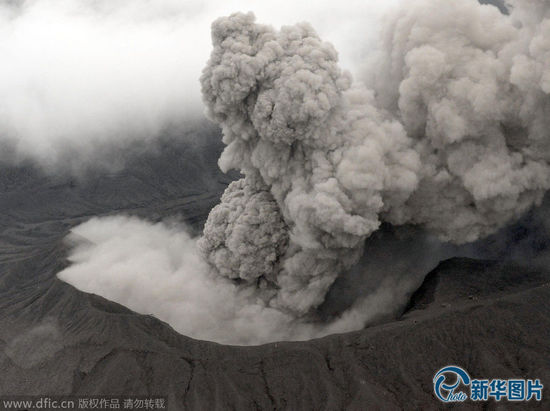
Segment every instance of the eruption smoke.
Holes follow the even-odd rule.
[[[215,21],[212,26],[213,51],[200,80],[209,117],[222,127],[225,149],[218,163],[223,170],[238,169],[244,178],[229,185],[218,206],[211,211],[201,239],[192,239],[179,228],[119,217],[92,221],[74,229],[79,239],[71,257],[73,265],[59,274],[60,278],[124,304],[139,312],[153,313],[187,335],[224,342],[249,344],[285,339],[302,339],[360,328],[379,315],[391,313],[417,285],[417,277],[395,274],[381,277],[377,288],[331,322],[321,324],[310,321],[338,276],[370,257],[362,252],[366,240],[385,222],[395,226],[415,226],[446,242],[465,244],[486,237],[539,203],[550,184],[550,2],[546,0],[517,0],[508,4],[508,16],[492,6],[482,6],[474,0],[421,0],[408,3],[387,18],[381,42],[354,84],[351,75],[339,68],[336,49],[321,40],[308,23],[275,29],[255,23],[255,15],[238,13]],[[373,245],[367,251],[381,251]]]
[[[422,225],[445,241],[464,243],[489,235],[539,202],[550,185],[549,149],[550,111],[550,2],[515,2],[510,16],[502,15],[496,8],[469,1],[414,1],[391,18],[386,30],[380,59],[375,66],[373,88],[351,84],[351,76],[338,68],[336,52],[331,45],[321,41],[308,23],[283,28],[279,31],[256,23],[253,14],[236,14],[216,20],[212,27],[213,52],[200,80],[209,116],[222,126],[226,146],[219,163],[222,170],[239,169],[246,177],[228,188],[221,204],[212,211],[199,245],[208,260],[220,274],[252,283],[263,277],[277,293],[268,304],[302,315],[319,305],[337,276],[358,261],[364,241],[384,220],[395,225],[412,224]],[[246,218],[250,200],[257,215],[273,214],[259,224]],[[272,200],[254,202],[254,190],[264,199],[271,193]],[[266,247],[270,236],[285,240]],[[248,238],[248,242],[235,246],[235,237]],[[287,225],[289,243],[281,231]],[[256,269],[255,275],[250,274],[251,263]],[[262,266],[270,265],[264,275]],[[262,261],[250,261],[250,255]]]

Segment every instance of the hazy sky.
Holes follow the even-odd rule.
[[[312,23],[323,38],[334,43],[346,67],[351,68],[373,39],[379,15],[397,0],[346,1],[346,8],[338,0],[325,0],[313,2],[231,0],[227,1],[167,0],[30,0],[19,6],[10,6],[8,2],[0,3],[0,53],[4,62],[0,67],[0,144],[5,145],[8,140],[16,147],[16,157],[38,159],[43,165],[55,167],[62,153],[69,149],[77,154],[88,155],[107,142],[123,145],[126,140],[155,138],[167,126],[184,122],[187,115],[202,112],[198,79],[211,51],[210,24],[215,18],[237,11],[255,11],[259,22],[278,26],[306,20]]]

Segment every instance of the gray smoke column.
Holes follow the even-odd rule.
[[[253,14],[235,14],[212,23],[213,52],[200,80],[209,117],[222,126],[226,147],[219,163],[222,170],[239,169],[245,177],[228,188],[220,204],[212,210],[199,246],[208,261],[219,274],[258,287],[268,305],[301,316],[320,304],[336,277],[359,259],[364,241],[384,220],[395,225],[414,224],[423,226],[443,240],[462,244],[489,235],[539,202],[550,184],[550,1],[517,1],[510,5],[510,16],[503,15],[495,7],[479,5],[475,0],[429,0],[410,3],[389,18],[377,58],[364,75],[364,83],[353,84],[351,75],[339,69],[335,48],[321,41],[308,23],[285,27],[279,31],[256,23]]]

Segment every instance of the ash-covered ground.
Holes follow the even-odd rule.
[[[155,153],[138,153],[121,172],[91,172],[84,178],[46,176],[31,166],[4,167],[0,175],[1,232],[0,295],[0,393],[27,395],[167,395],[170,409],[438,409],[441,405],[433,395],[433,374],[446,364],[460,364],[473,376],[492,378],[540,378],[546,385],[550,380],[550,275],[546,269],[533,267],[532,259],[512,262],[472,259],[455,257],[442,262],[428,274],[401,317],[358,331],[302,342],[281,342],[249,347],[226,346],[187,338],[152,316],[139,314],[96,295],[83,293],[55,277],[67,264],[68,249],[64,239],[71,228],[92,216],[125,213],[158,220],[178,213],[198,231],[231,178],[218,172],[215,163],[221,149],[218,132],[213,128],[202,132],[194,147],[167,138]],[[499,235],[509,239],[497,248],[510,250],[513,244],[536,243],[542,251],[545,246],[540,234],[535,240],[517,227]],[[549,408],[548,395],[541,402],[505,406],[509,409]],[[464,403],[465,409],[498,409],[496,401],[486,404]],[[484,245],[495,248],[494,239]],[[333,309],[344,303],[338,299]]]

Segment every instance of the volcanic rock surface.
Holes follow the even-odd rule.
[[[30,166],[4,167],[0,172],[0,395],[164,395],[171,410],[238,409],[338,410],[343,409],[439,409],[441,405],[434,396],[432,379],[436,371],[448,364],[460,365],[476,378],[540,378],[544,385],[550,385],[550,272],[492,261],[454,258],[445,261],[429,273],[400,319],[350,333],[304,342],[282,342],[252,347],[236,347],[195,340],[176,333],[171,327],[151,316],[141,315],[96,295],[86,294],[57,279],[55,274],[67,265],[67,246],[63,240],[72,227],[96,215],[123,213],[159,220],[179,213],[198,231],[231,178],[218,172],[215,164],[221,149],[216,130],[202,131],[193,145],[167,140],[153,153],[144,153],[132,159],[121,172],[94,172],[80,178],[46,175]],[[517,409],[531,408],[550,409],[550,395],[544,391],[542,403],[516,404]],[[478,404],[467,402],[463,407],[496,409],[498,403]]]

